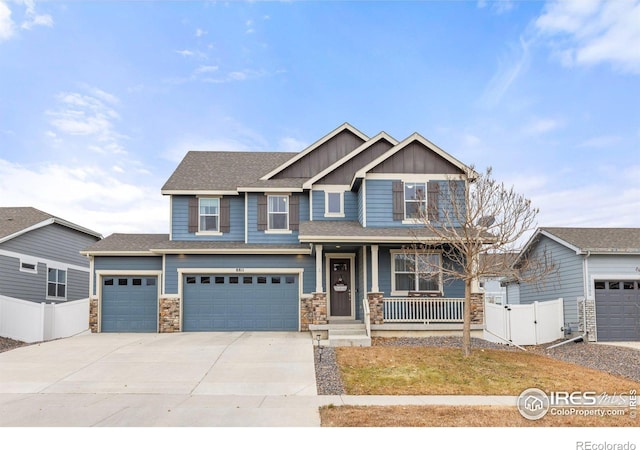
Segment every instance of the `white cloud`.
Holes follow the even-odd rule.
[[[208,32],[199,28],[197,28],[195,32],[195,36],[197,37],[201,37],[207,34],[208,34]]]
[[[499,103],[515,81],[528,69],[531,60],[529,47],[529,43],[521,36],[518,46],[512,46],[510,53],[507,57],[498,62],[498,69],[486,87],[481,99],[482,103],[489,107],[494,106]]]
[[[557,57],[566,65],[593,65],[603,63],[608,63],[621,72],[640,74],[640,0],[616,1],[594,0],[567,0],[548,2],[544,12],[535,22],[535,26],[543,36],[550,37]]]
[[[15,32],[15,25],[11,17],[12,12],[6,3],[2,0],[0,0],[0,42],[12,38]]]
[[[97,153],[127,154],[121,142],[128,138],[115,130],[115,122],[120,119],[120,115],[112,106],[119,104],[120,100],[116,96],[95,87],[84,87],[91,95],[75,92],[64,92],[56,95],[57,108],[46,111],[50,124],[55,131],[50,130],[46,134],[59,146],[66,139],[73,137],[84,137],[92,139],[85,146]]]
[[[524,133],[530,135],[539,135],[544,134],[559,128],[562,126],[562,122],[558,120],[550,118],[536,118],[527,124],[524,128]]]
[[[167,211],[168,206],[165,199],[158,193],[157,182],[150,186],[142,185],[138,179],[135,185],[123,181],[116,177],[113,172],[106,172],[99,167],[92,165],[83,165],[72,167],[67,167],[51,163],[47,163],[37,167],[27,167],[0,159],[0,196],[3,200],[3,206],[32,206],[106,235],[116,232],[145,232],[166,233],[168,229]]]
[[[548,174],[544,176],[521,174],[512,182],[516,191],[532,201],[533,206],[541,209],[537,219],[539,226],[611,227],[640,227],[638,212],[640,208],[640,165],[626,169],[621,175],[618,171],[603,171],[578,178],[574,175],[564,173]]]
[[[279,151],[290,152],[299,152],[305,149],[309,144],[305,142],[292,137],[285,137],[280,140],[278,148]]]
[[[578,144],[578,147],[587,148],[605,148],[613,146],[619,144],[622,140],[621,136],[609,135],[599,136],[588,139]]]

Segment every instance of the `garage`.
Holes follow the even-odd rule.
[[[102,285],[101,332],[156,332],[158,321],[158,282],[157,277],[143,276],[102,276]]]
[[[297,331],[299,327],[299,276],[295,274],[189,274],[183,276],[183,331]]]
[[[598,341],[640,341],[640,281],[614,280],[595,281],[596,324]]]

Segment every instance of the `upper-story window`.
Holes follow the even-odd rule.
[[[289,230],[289,210],[288,203],[289,197],[285,195],[268,195],[268,230]]]
[[[48,268],[47,291],[47,298],[66,299],[66,295],[67,275],[66,270],[59,269],[53,268]]]
[[[325,217],[344,217],[344,192],[335,192],[325,191]]]
[[[408,182],[404,184],[404,201],[405,219],[420,219],[425,216],[427,209],[426,183],[420,183]]]
[[[199,198],[199,231],[204,232],[219,232],[220,201],[218,198]]]

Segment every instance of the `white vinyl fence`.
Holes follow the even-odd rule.
[[[74,335],[89,329],[89,299],[83,299],[57,304],[36,303],[3,296],[0,296],[0,336],[9,338],[29,343],[45,341]]]
[[[563,300],[559,299],[524,305],[499,305],[485,302],[485,321],[484,338],[489,341],[503,343],[512,343],[518,345],[538,345],[554,341],[564,337],[563,324]]]

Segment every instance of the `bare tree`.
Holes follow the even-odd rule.
[[[520,257],[517,269],[513,267],[514,257],[525,235],[536,227],[535,219],[539,210],[533,207],[530,200],[494,180],[491,167],[481,174],[470,168],[462,177],[451,177],[445,185],[436,185],[427,192],[426,208],[420,208],[419,219],[430,236],[428,239],[416,237],[418,247],[442,250],[443,260],[448,260],[441,267],[427,261],[422,263],[433,267],[421,268],[428,274],[441,273],[444,281],[454,279],[464,280],[465,289],[463,339],[463,353],[465,357],[471,354],[471,330],[472,288],[480,277],[495,276],[520,281],[535,281],[542,280],[556,269],[547,255],[530,259]]]

